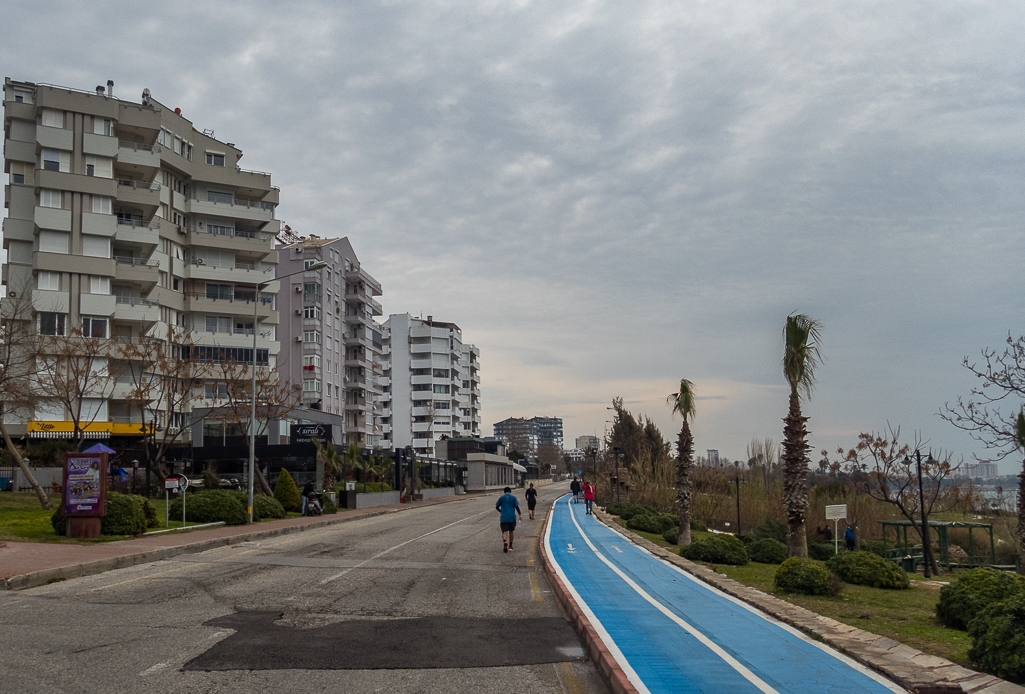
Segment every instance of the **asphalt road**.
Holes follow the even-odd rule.
[[[537,521],[525,520],[518,528],[515,552],[503,554],[494,494],[359,520],[261,542],[246,543],[18,592],[0,592],[0,692],[240,692],[244,691],[439,692],[604,692],[608,691],[555,602],[540,567],[536,549],[541,522],[553,499],[567,489],[566,483],[540,488]]]

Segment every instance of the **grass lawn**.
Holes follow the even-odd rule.
[[[56,535],[50,522],[53,510],[43,511],[35,494],[31,492],[2,492],[0,496],[0,541],[20,541],[66,543],[75,544],[111,541],[125,539],[125,536],[107,536],[94,540],[71,539]],[[61,495],[49,495],[50,501],[54,510],[62,501]]]
[[[968,633],[944,627],[935,617],[935,608],[939,598],[938,585],[930,585],[919,576],[911,579],[923,585],[914,585],[908,590],[887,590],[847,584],[838,597],[805,596],[774,593],[772,587],[776,566],[751,562],[748,566],[737,567],[718,565],[715,570],[735,580],[822,615],[869,632],[888,637],[929,654],[946,658],[966,667],[972,667],[966,655],[972,643]],[[667,544],[660,536],[649,533],[630,531],[672,551],[678,552],[678,547]],[[940,575],[939,581],[956,580],[957,573]],[[694,541],[712,533],[692,531]],[[625,528],[626,522],[616,518],[617,523]]]

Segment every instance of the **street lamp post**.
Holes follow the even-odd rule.
[[[921,532],[923,543],[923,553],[924,567],[923,574],[924,578],[931,578],[932,554],[928,524],[927,514],[924,502],[924,493],[922,473],[921,467],[922,463],[920,451],[916,449],[915,453],[916,457],[915,461],[920,503],[920,514]],[[926,461],[927,465],[935,464],[935,462],[930,453]],[[903,465],[910,467],[911,461],[906,455],[903,462]]]
[[[739,462],[739,461],[734,464],[736,468],[735,473],[736,499],[736,511],[737,525],[736,532],[739,536],[741,529],[741,515],[740,492]]]
[[[326,261],[318,261],[309,266],[262,283],[254,283],[253,343],[251,361],[252,374],[251,387],[251,409],[248,468],[248,500],[247,521],[249,525],[253,523],[255,460],[256,410],[257,395],[256,391],[257,333],[258,308],[260,301],[260,293],[262,288],[270,283],[309,271],[316,271],[328,266]]]

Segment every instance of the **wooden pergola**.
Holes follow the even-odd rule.
[[[940,550],[940,555],[937,561],[948,568],[952,566],[991,566],[995,565],[995,545],[992,524],[960,521],[930,520],[926,523],[930,531],[934,531]],[[920,537],[915,529],[921,521],[913,523],[905,519],[879,521],[882,526],[884,550],[887,558],[897,561],[910,557],[920,563],[922,559],[921,549],[914,555],[910,554],[914,544],[920,544]],[[959,560],[952,562],[949,552],[948,529],[967,529],[969,536],[969,549],[973,549],[972,530],[988,533],[990,542],[990,552],[988,563],[983,556],[969,554],[965,563]],[[893,527],[895,531],[894,549],[890,550],[886,549],[888,527]],[[909,542],[909,528],[911,532],[911,539]]]

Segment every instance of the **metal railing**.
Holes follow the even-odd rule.
[[[116,296],[116,304],[120,305],[141,306],[153,307],[158,305],[157,303],[150,300],[139,297]]]
[[[118,186],[130,187],[137,190],[147,190],[153,192],[159,191],[161,188],[161,184],[156,181],[145,181],[125,179],[117,179]]]
[[[134,151],[158,152],[162,150],[160,145],[150,145],[142,143],[139,143],[118,139],[119,148],[124,149],[130,149]]]
[[[273,213],[274,209],[274,203],[259,201],[234,198],[232,201],[218,201],[200,198],[196,196],[192,198],[192,202],[207,203],[217,205],[226,205],[234,207],[242,207],[255,209],[259,209]]]
[[[159,260],[150,260],[139,258],[120,256],[114,256],[115,263],[137,266],[158,267],[160,266]]]

